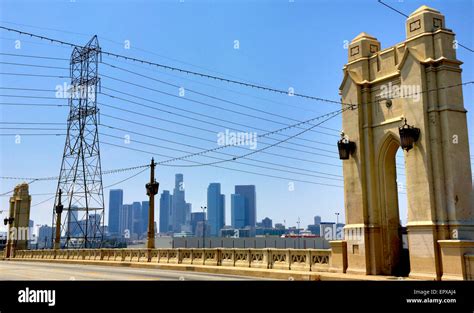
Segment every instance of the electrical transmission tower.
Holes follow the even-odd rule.
[[[71,85],[69,89],[69,105],[70,109],[67,122],[67,133],[56,195],[55,205],[53,209],[53,232],[57,223],[60,223],[61,235],[65,247],[83,248],[100,247],[103,237],[104,213],[104,201],[98,131],[97,87],[99,83],[98,72],[98,64],[101,52],[96,35],[83,47],[75,47],[71,55],[70,66]],[[55,215],[55,208],[61,201],[64,206],[64,215]],[[60,199],[59,194],[60,189],[64,198]]]

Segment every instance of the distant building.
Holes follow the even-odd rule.
[[[239,233],[238,229],[235,229],[235,228],[227,226],[220,230],[220,237],[229,238],[237,238],[239,237]]]
[[[210,226],[210,232],[211,236],[218,236],[220,230],[225,224],[225,196],[221,192],[221,187],[220,183],[212,183],[208,185],[207,196],[207,219]]]
[[[139,202],[133,202],[132,205],[132,233],[136,234],[138,238],[143,232],[143,228],[142,230],[143,225],[142,220],[141,203]]]
[[[177,233],[181,231],[181,226],[186,224],[186,220],[188,208],[187,204],[185,201],[185,192],[184,185],[183,174],[175,174],[175,186],[173,192],[172,211],[171,218],[172,216],[171,223],[171,227],[173,232]]]
[[[275,236],[280,237],[286,233],[286,230],[284,229],[272,228],[257,228],[256,231],[256,235],[259,236]]]
[[[121,237],[124,236],[126,237],[130,235],[132,231],[131,229],[132,219],[132,205],[130,204],[123,204],[121,211],[120,209],[119,222],[119,232]]]
[[[168,190],[163,190],[163,191],[160,197],[160,208],[159,219],[160,217],[159,224],[159,232],[162,233],[166,233],[170,231],[171,214],[172,204],[172,196]]]
[[[307,227],[308,231],[309,231],[314,235],[320,236],[320,224],[318,225],[308,225]]]
[[[314,224],[310,225],[307,226],[308,231],[309,231],[314,235],[321,236],[321,217],[319,216],[315,216],[314,219]]]
[[[182,231],[188,231],[188,229],[191,229],[191,220],[192,204],[190,203],[186,203],[186,215],[184,229],[182,224]]]
[[[275,225],[275,229],[281,229],[285,230],[285,228],[286,228],[284,224],[280,223],[276,223]]]
[[[235,194],[239,194],[245,198],[245,225],[251,228],[255,228],[256,224],[256,213],[257,209],[256,204],[256,190],[255,185],[235,185]]]
[[[314,225],[319,225],[321,222],[321,216],[315,216],[314,219]]]
[[[75,235],[77,236],[83,234],[87,235],[88,240],[90,240],[99,239],[102,235],[101,221],[102,215],[100,214],[89,214],[88,219],[84,216],[84,219],[81,219],[77,224],[76,222],[77,227],[81,230]]]
[[[119,234],[119,219],[120,211],[122,207],[123,203],[123,189],[112,189],[109,193],[109,209],[108,213],[109,215],[108,219],[109,233],[112,235]]]
[[[82,233],[80,229],[79,224],[78,210],[77,206],[71,206],[70,210],[65,211],[67,215],[67,222],[68,226],[66,231],[67,235],[68,236],[73,237],[78,236],[82,236]]]
[[[237,229],[242,228],[246,226],[246,222],[245,217],[246,219],[246,214],[245,197],[239,194],[232,194],[231,197],[231,226]]]
[[[174,232],[173,237],[179,238],[188,237],[193,237],[194,235],[193,233],[186,231],[180,231],[182,232],[175,233]]]
[[[209,223],[205,223],[202,221],[198,222],[197,222],[195,234],[196,237],[201,237],[203,236],[204,228],[205,230],[205,236],[207,237],[211,237],[210,234],[210,227]]]
[[[38,232],[38,247],[41,248],[51,248],[52,246],[52,242],[53,228],[47,225],[43,225],[39,227]]]
[[[271,219],[267,217],[262,220],[262,227],[266,229],[270,229],[273,228],[273,224]]]
[[[203,222],[205,218],[205,213],[203,212],[195,212],[191,213],[191,229],[192,233],[196,235],[196,232],[197,226],[199,222]]]

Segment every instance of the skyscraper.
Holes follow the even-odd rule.
[[[52,246],[52,242],[51,237],[53,233],[54,230],[50,226],[46,225],[43,225],[39,227],[38,232],[38,239],[37,237],[38,243],[38,247],[46,248],[50,248]]]
[[[239,194],[232,194],[231,197],[231,225],[236,229],[244,228],[246,226],[245,223],[245,197]]]
[[[109,193],[109,210],[108,214],[109,214],[108,220],[109,232],[112,234],[118,234],[119,232],[119,216],[123,203],[123,190],[121,189],[112,189]]]
[[[245,226],[249,226],[254,229],[256,225],[256,193],[255,185],[235,185],[235,194],[241,194],[245,199]]]
[[[126,233],[130,234],[132,230],[131,231],[132,211],[132,205],[130,204],[123,204],[121,210],[120,209],[119,222],[119,232],[121,236],[127,235],[126,234]]]
[[[208,185],[207,196],[207,202],[208,222],[210,226],[210,236],[218,236],[220,230],[225,224],[225,196],[221,192],[221,187],[220,183],[212,183]]]
[[[184,187],[183,174],[175,174],[175,186],[173,191],[172,212],[172,232],[181,232],[181,226],[186,224],[187,206],[185,199],[185,191]]]
[[[132,233],[136,234],[139,237],[142,233],[142,220],[141,203],[139,202],[133,202],[132,205]]]
[[[168,190],[163,190],[163,191],[160,197],[160,203],[159,224],[159,232],[162,233],[166,233],[170,231],[170,224],[171,220],[170,220],[172,205],[172,196]]]
[[[142,233],[144,233],[148,231],[148,219],[149,205],[149,201],[142,201],[141,208],[141,223]],[[156,228],[155,229],[156,231]]]

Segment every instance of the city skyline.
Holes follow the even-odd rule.
[[[216,210],[222,211],[221,215],[216,219],[227,217],[217,229],[212,230],[205,230],[212,236],[219,236],[219,231],[225,226],[230,226],[236,229],[248,227],[258,227],[271,228],[274,222],[270,215],[261,216],[257,216],[256,189],[254,185],[234,185],[234,191],[230,196],[231,205],[227,207],[218,203],[209,205],[209,201],[204,204],[208,207],[205,214],[197,206],[195,211],[191,210],[189,220],[184,221],[191,226],[191,231],[194,235],[198,223],[202,221],[202,214],[206,215],[206,221],[212,228],[216,222],[208,216],[210,207],[217,205]],[[104,225],[107,227],[109,235],[121,237],[126,229],[134,234],[143,234],[147,229],[148,208],[149,201],[135,199],[135,201],[124,202],[123,199],[127,192],[122,189],[118,188],[109,190],[109,199],[111,199],[105,211],[108,216]],[[166,233],[172,231],[172,225],[168,225],[171,221],[172,213],[172,200],[173,196],[169,190],[159,190],[158,196],[160,200],[155,208],[156,214],[155,222],[161,228],[157,229],[157,233]],[[220,193],[220,183],[209,183],[207,190],[208,192],[208,198],[216,197],[224,204],[225,194]],[[184,186],[184,176],[178,172],[175,176],[175,186]],[[321,216],[315,215],[313,223],[302,225],[301,229],[306,229],[306,227],[321,223]],[[70,228],[73,233],[76,225],[71,225]],[[274,224],[283,224],[287,221],[283,220]],[[294,227],[297,223],[285,225],[289,227]],[[47,224],[36,224],[36,226],[51,226]],[[192,203],[185,203],[190,206],[192,207]],[[184,192],[184,188],[182,188],[179,192]],[[70,212],[74,214],[75,210]]]

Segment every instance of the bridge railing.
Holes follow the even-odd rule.
[[[258,268],[265,269],[307,271],[323,271],[342,272],[346,270],[336,265],[346,263],[340,258],[347,256],[339,253],[332,253],[331,249],[276,249],[272,248],[260,249],[218,248],[206,249],[179,248],[175,249],[70,249],[56,250],[52,249],[36,250],[18,250],[14,252],[13,259],[73,260],[84,261],[125,262],[135,263],[180,264],[232,267]]]

